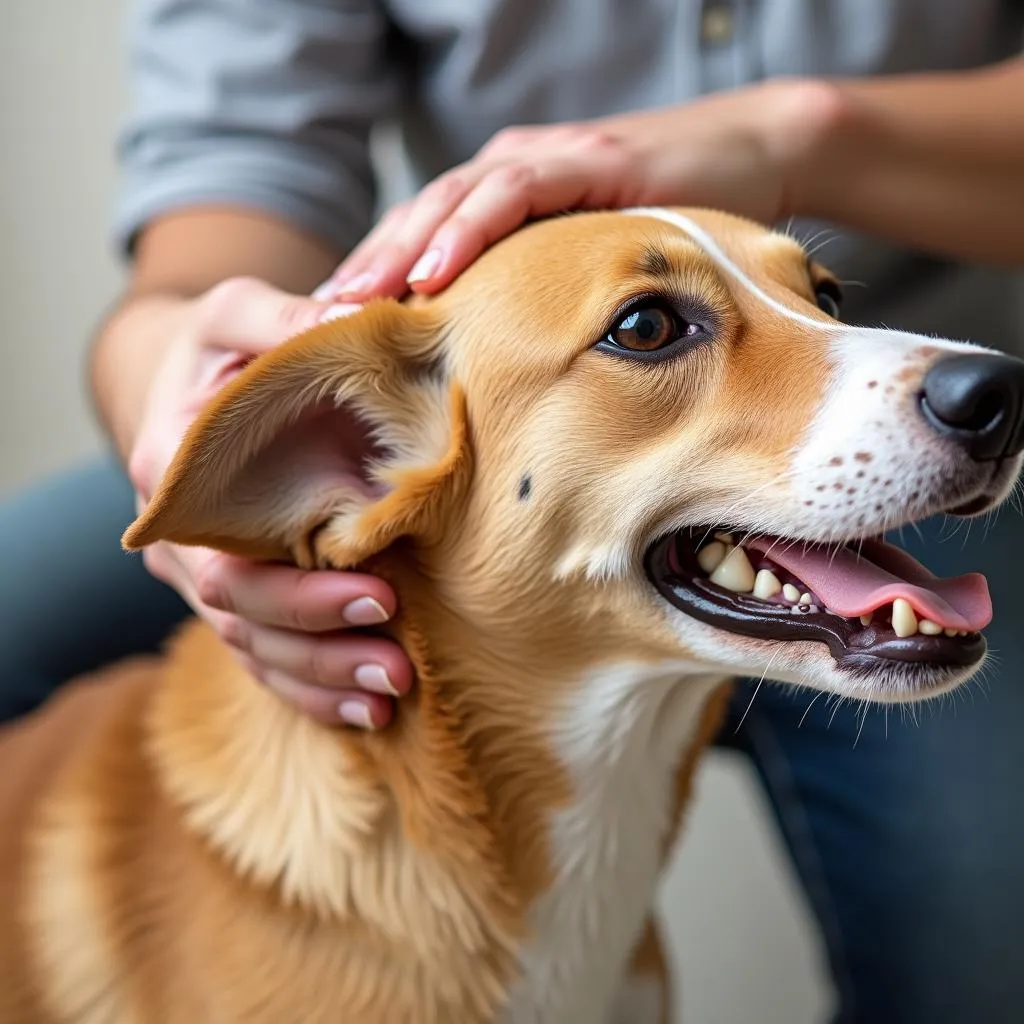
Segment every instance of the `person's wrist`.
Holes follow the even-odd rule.
[[[142,421],[147,398],[157,371],[174,340],[184,325],[191,301],[181,296],[161,293],[135,294],[128,293],[120,302],[101,327],[92,349],[90,367],[96,411],[122,462],[126,463]]]
[[[836,82],[812,78],[788,78],[769,81],[764,87],[766,93],[758,121],[762,137],[762,144],[777,172],[782,185],[779,217],[802,216],[808,217],[829,216],[839,186],[835,178],[835,153],[840,146],[849,116],[849,101],[844,91]]]

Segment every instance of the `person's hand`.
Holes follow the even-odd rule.
[[[410,288],[428,295],[446,286],[484,250],[531,219],[572,209],[613,209],[644,205],[696,205],[728,210],[769,224],[791,212],[803,154],[831,113],[834,97],[827,83],[775,80],[674,107],[576,124],[513,128],[500,132],[470,161],[438,177],[415,198],[392,209],[315,294],[316,298],[360,301],[383,294],[401,298]]]
[[[395,613],[396,596],[383,581],[366,575],[260,564],[206,549],[159,542],[143,552],[148,570],[179,592],[198,615],[210,624],[256,678],[320,721],[378,728],[388,722],[393,711],[391,698],[408,692],[414,672],[401,648],[390,641],[352,631],[382,623]],[[129,473],[141,504],[151,497],[185,432],[207,401],[251,359],[319,321],[343,315],[352,309],[284,293],[256,280],[234,279],[217,286],[198,299],[159,309],[175,336],[149,390],[145,413],[129,461]]]

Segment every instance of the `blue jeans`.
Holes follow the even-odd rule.
[[[821,927],[838,996],[837,1024],[1019,1024],[1024,1018],[1024,687],[1017,674],[1024,660],[1024,519],[1007,508],[987,532],[982,522],[939,544],[949,525],[924,523],[921,537],[908,528],[900,543],[940,574],[981,570],[989,576],[997,616],[988,636],[996,660],[983,681],[938,704],[906,709],[863,709],[763,685],[738,729],[753,694],[753,683],[742,684],[720,742],[749,756],[761,779]],[[146,572],[139,556],[122,553],[117,538],[134,514],[130,489],[113,461],[101,461],[0,504],[0,721],[28,711],[68,677],[128,654],[152,650],[189,611],[177,595]]]

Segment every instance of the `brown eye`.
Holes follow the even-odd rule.
[[[713,312],[699,300],[687,299],[669,300],[655,295],[637,296],[628,306],[620,307],[612,326],[595,347],[598,351],[622,358],[649,363],[659,362],[682,355],[700,342],[711,340],[714,333],[715,318]]]
[[[608,339],[618,347],[632,351],[650,352],[661,348],[680,337],[681,333],[674,317],[666,310],[657,306],[650,306],[634,310],[621,319],[610,333]],[[690,325],[683,325],[684,329]]]

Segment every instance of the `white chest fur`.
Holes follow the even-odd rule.
[[[522,958],[523,975],[514,990],[506,1018],[509,1024],[609,1024],[609,1014],[631,953],[651,907],[661,867],[663,843],[671,811],[677,768],[698,726],[704,702],[721,677],[695,676],[692,664],[664,665],[617,664],[581,681],[553,729],[554,746],[570,772],[575,789],[573,804],[553,817],[550,836],[558,878],[531,911],[533,937]]]

